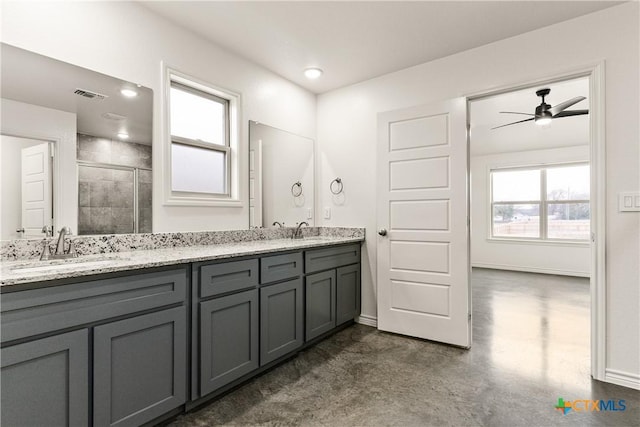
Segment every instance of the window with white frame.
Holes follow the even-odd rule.
[[[168,132],[170,139],[170,147],[168,152],[170,175],[167,185],[169,191],[168,204],[213,205],[220,203],[227,205],[237,202],[237,183],[233,182],[237,174],[237,123],[238,95],[208,85],[172,71],[167,71],[167,94]]]
[[[491,193],[491,238],[547,240],[569,240],[582,241],[590,239],[590,178],[589,165],[585,163],[550,165],[539,167],[526,167],[510,169],[494,169],[490,171]]]

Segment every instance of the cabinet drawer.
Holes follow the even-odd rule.
[[[324,249],[310,250],[305,252],[305,273],[310,273],[334,268],[360,262],[360,244],[354,244],[342,246],[332,247]]]
[[[260,272],[261,274],[260,283],[268,283],[297,277],[301,275],[303,270],[302,265],[303,260],[302,253],[292,253],[288,254],[265,257],[260,260]]]
[[[246,260],[201,266],[200,271],[200,297],[202,298],[245,289],[257,286],[259,281],[258,272],[258,259]]]
[[[184,302],[187,277],[186,268],[132,275],[31,290],[1,294],[1,323],[2,341],[4,342],[81,325],[135,312],[177,303]]]

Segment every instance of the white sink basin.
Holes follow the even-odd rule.
[[[88,261],[88,260],[64,262],[65,263],[51,264],[49,263],[41,265],[34,264],[30,264],[22,266],[17,266],[11,269],[12,272],[17,273],[25,273],[50,272],[64,270],[71,270],[81,268],[83,269],[103,266],[113,262],[113,259],[106,259],[102,260]]]

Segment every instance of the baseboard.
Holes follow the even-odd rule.
[[[377,317],[370,316],[361,314],[357,319],[356,322],[357,323],[377,328]]]
[[[606,369],[604,381],[607,382],[626,387],[638,390],[640,390],[640,375],[611,369]]]
[[[546,274],[559,275],[578,277],[590,277],[590,274],[585,272],[566,270],[552,269],[531,267],[527,266],[522,266],[501,264],[481,263],[471,263],[472,267],[503,270],[519,271],[526,272]]]

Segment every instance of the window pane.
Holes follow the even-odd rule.
[[[590,196],[590,174],[588,165],[579,165],[581,166],[559,167],[549,168],[547,171],[547,200],[589,200]]]
[[[519,171],[492,171],[492,193],[494,202],[505,201],[536,201],[540,200],[540,170],[523,170]]]
[[[221,103],[209,98],[196,95],[190,92],[184,91],[177,87],[172,86],[170,93],[170,117],[171,135],[195,140],[199,140],[220,145],[226,145],[225,130],[225,104]]]
[[[560,239],[589,239],[590,229],[590,207],[588,203],[565,203],[561,204],[548,204],[548,237]]]
[[[539,212],[539,204],[499,204],[493,206],[493,236],[498,237],[531,237],[536,238],[540,237]]]
[[[172,190],[177,191],[216,194],[226,194],[226,153],[218,151],[187,145],[172,143]]]

